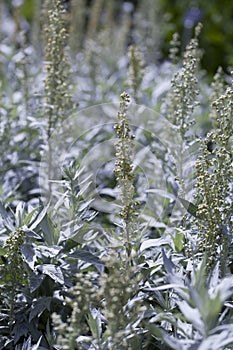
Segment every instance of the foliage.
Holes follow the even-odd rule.
[[[0,3],[9,20],[9,33],[1,23],[0,62],[1,85],[0,126],[1,171],[0,234],[0,350],[95,349],[101,350],[120,349],[173,349],[178,350],[233,349],[233,290],[232,267],[233,246],[232,227],[232,83],[220,67],[210,86],[199,69],[200,57],[199,42],[200,24],[196,28],[193,37],[184,50],[183,57],[179,57],[179,38],[174,35],[170,51],[170,60],[159,63],[149,32],[158,33],[150,24],[160,12],[160,7],[146,8],[138,5],[135,16],[129,3],[125,3],[119,15],[115,17],[117,7],[115,1],[95,1],[90,4],[92,11],[87,15],[85,1],[72,0],[70,9],[59,0],[54,0],[27,10],[35,11],[34,18],[26,29],[23,17],[24,7],[15,1],[10,12],[4,1]],[[40,45],[34,41],[38,30],[42,33],[44,54]],[[129,28],[135,44],[129,48]],[[127,88],[132,92],[132,98],[141,105],[132,104]],[[44,16],[43,24],[37,21],[42,12]]]

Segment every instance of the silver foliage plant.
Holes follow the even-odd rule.
[[[17,103],[17,83],[10,87],[10,97],[3,97],[1,108],[1,135],[7,139],[12,136],[11,170],[2,176],[4,201],[0,203],[1,225],[0,255],[1,327],[0,349],[12,350],[78,349],[101,350],[129,349],[220,350],[233,348],[233,332],[232,227],[232,86],[225,83],[220,69],[215,77],[210,98],[212,104],[206,113],[202,108],[203,117],[211,121],[208,132],[199,135],[199,148],[191,160],[195,165],[191,186],[187,186],[186,172],[177,168],[173,160],[175,152],[168,152],[153,130],[156,120],[150,119],[151,133],[144,129],[131,130],[128,112],[130,97],[127,92],[121,94],[115,129],[115,170],[109,178],[100,168],[102,192],[116,199],[115,188],[120,189],[119,211],[114,215],[94,209],[90,181],[80,164],[95,142],[114,133],[112,126],[97,131],[89,128],[89,133],[80,133],[77,145],[79,159],[72,160],[61,175],[54,205],[31,201],[34,192],[30,189],[28,203],[24,203],[19,195],[23,185],[17,173],[16,165],[25,162],[29,173],[35,164],[37,155],[35,150],[51,137],[53,131],[61,127],[63,119],[68,117],[73,107],[70,86],[74,92],[74,101],[82,106],[117,99],[119,94],[117,90],[127,84],[125,44],[130,23],[130,11],[126,8],[121,19],[121,36],[111,40],[112,29],[105,26],[104,18],[111,22],[114,11],[114,2],[110,1],[106,12],[101,16],[103,0],[93,2],[87,28],[87,38],[83,38],[85,23],[76,11],[79,5],[84,12],[85,3],[80,0],[72,0],[71,36],[68,37],[68,13],[60,0],[45,1],[45,10],[48,21],[45,26],[46,70],[43,84],[44,106],[35,118],[21,114],[23,128],[19,126],[19,117],[14,117],[14,112],[29,111],[30,103],[23,110]],[[149,102],[155,88],[154,76],[165,74],[167,81],[171,78],[171,86],[164,99],[155,106],[150,105],[157,113],[162,102],[161,113],[181,139],[180,152],[183,158],[181,164],[187,165],[187,151],[197,140],[195,121],[200,95],[204,88],[209,92],[209,87],[200,81],[199,69],[200,53],[198,47],[199,25],[192,40],[185,50],[181,67],[177,63],[178,37],[173,38],[171,71],[178,70],[172,79],[164,66],[160,70],[153,66],[151,79],[137,46],[129,49],[130,63],[129,71],[130,85],[136,101],[144,95]],[[152,150],[148,156],[149,164],[156,173],[155,165],[161,164],[168,192],[157,188],[152,190],[162,201],[165,209],[158,221],[146,207],[142,215],[135,200],[140,169],[133,164],[133,141],[140,136],[143,141],[144,148]],[[35,138],[29,160],[22,157],[22,149],[32,133]],[[71,44],[71,61],[78,61],[83,69],[72,67],[75,73],[71,85],[69,55],[65,45]],[[113,56],[118,49],[122,56],[112,73],[115,58],[106,54],[112,51]],[[76,20],[82,28],[78,40],[85,42],[75,42]],[[39,123],[45,137],[40,137],[34,132]],[[57,211],[62,206],[62,220],[57,219],[53,212]],[[8,189],[16,183],[18,197]],[[157,12],[148,13],[148,8],[143,9],[153,20]],[[20,60],[15,52],[10,64]],[[85,129],[85,125],[76,124],[77,130]],[[8,128],[10,116],[14,128]],[[155,164],[152,154],[160,160]],[[141,36],[137,32],[139,42],[143,41]],[[183,218],[182,206],[187,213]],[[3,141],[1,149],[6,148]],[[83,46],[83,52],[77,52]],[[2,55],[3,63],[7,59]],[[175,183],[178,178],[179,188]]]

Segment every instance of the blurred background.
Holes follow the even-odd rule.
[[[203,22],[203,30],[200,39],[200,45],[203,50],[202,67],[212,75],[220,65],[227,71],[229,66],[233,66],[233,2],[226,0],[199,1],[191,0],[133,0],[129,1],[113,0],[64,0],[64,7],[67,12],[67,16],[72,16],[74,22],[76,17],[75,31],[78,31],[77,38],[79,42],[77,49],[81,49],[87,35],[94,37],[96,33],[102,30],[107,26],[111,26],[113,30],[119,31],[119,27],[128,21],[126,46],[132,43],[146,47],[147,55],[147,62],[164,61],[168,54],[169,46],[173,33],[177,31],[180,35],[182,51],[193,34],[193,29],[198,22]],[[34,45],[40,46],[40,27],[44,20],[42,11],[44,0],[1,0],[1,39],[19,40],[16,34],[23,30],[27,33],[27,40],[34,41]],[[93,28],[91,34],[90,22]]]

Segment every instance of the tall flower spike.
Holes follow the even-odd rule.
[[[103,311],[103,315],[107,322],[106,334],[108,334],[108,340],[109,350],[120,349],[132,349],[131,342],[135,344],[133,340],[137,335],[137,329],[135,328],[135,324],[140,314],[141,316],[145,310],[139,299],[133,298],[139,291],[139,286],[142,276],[137,271],[137,266],[128,266],[126,270],[122,265],[124,258],[121,257],[112,252],[109,256],[104,258],[108,273],[104,273],[100,276],[99,283],[99,297],[102,301]],[[129,300],[133,303],[130,305]]]
[[[178,55],[180,48],[180,40],[179,35],[178,33],[174,33],[172,39],[170,43],[169,57],[171,61],[173,64],[177,64],[179,60],[179,56]]]
[[[226,83],[224,77],[224,73],[222,67],[218,67],[216,74],[214,76],[213,81],[211,85],[213,91],[210,97],[210,101],[211,103],[215,103],[215,102],[219,97],[220,96],[224,94],[226,86]],[[215,108],[214,107],[211,111],[210,116],[209,116],[213,122],[213,126],[216,127],[216,124],[217,112]]]
[[[167,96],[163,106],[163,110],[162,112],[173,124],[177,126],[181,135],[184,140],[187,136],[186,134],[190,127],[193,123],[193,113],[195,106],[199,103],[197,102],[198,88],[198,81],[196,77],[196,73],[198,66],[200,58],[200,54],[198,48],[198,36],[201,29],[201,25],[198,25],[195,31],[195,36],[190,42],[186,48],[184,55],[183,61],[183,65],[182,69],[175,74],[171,82],[171,89]]]
[[[141,85],[144,73],[144,68],[143,70],[144,65],[143,56],[141,52],[139,50],[137,46],[135,46],[131,45],[128,50],[129,66],[129,74],[128,72],[129,80],[129,85],[133,91],[133,95],[136,101],[137,101],[138,97],[138,95]]]
[[[44,32],[45,44],[45,56],[47,77],[44,81],[44,88],[46,99],[46,111],[45,111],[48,122],[47,131],[47,138],[49,139],[54,128],[58,122],[69,116],[69,112],[71,109],[71,97],[69,92],[70,88],[69,81],[69,70],[70,68],[66,54],[65,49],[67,42],[67,35],[65,17],[65,12],[61,0],[53,0],[45,2],[45,14],[48,19],[48,23],[45,24]]]
[[[136,208],[138,204],[134,199],[135,193],[135,189],[133,183],[134,180],[132,160],[132,154],[134,135],[132,135],[129,126],[129,122],[126,114],[128,105],[130,101],[129,95],[125,92],[120,95],[120,108],[117,116],[118,118],[118,123],[115,124],[115,129],[119,140],[115,143],[117,162],[116,160],[114,172],[119,186],[121,191],[121,198],[122,208],[120,212],[121,217],[123,222],[123,226],[125,242],[126,247],[129,257],[131,252],[131,241],[135,234],[136,227],[135,222],[135,218],[137,215]]]
[[[216,112],[216,129],[206,135],[206,139],[202,142],[201,149],[202,153],[196,163],[196,197],[200,203],[198,207],[197,216],[202,217],[204,220],[197,220],[198,231],[200,232],[200,242],[199,247],[200,251],[206,255],[207,264],[207,268],[210,272],[214,266],[216,261],[220,260],[222,276],[224,275],[227,264],[228,248],[231,240],[233,226],[232,205],[232,184],[233,174],[232,170],[233,158],[232,138],[233,132],[232,116],[233,110],[233,86],[227,88],[225,93],[218,98],[213,104]]]
[[[56,340],[56,344],[60,346],[61,349],[66,350],[70,350],[83,349],[87,347],[82,346],[82,341],[79,340],[83,338],[83,335],[89,333],[89,328],[86,322],[87,316],[91,306],[96,304],[98,299],[97,293],[97,289],[94,285],[93,281],[95,280],[95,274],[89,271],[87,274],[79,273],[76,274],[77,283],[67,291],[70,293],[70,297],[65,297],[65,303],[72,308],[71,316],[67,317],[64,323],[61,316],[55,313],[52,316],[54,327],[58,335]],[[85,339],[89,344],[94,339],[90,336],[86,336]]]

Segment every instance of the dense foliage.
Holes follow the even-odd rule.
[[[15,1],[10,8],[4,1],[0,2],[2,16],[0,41],[0,134],[1,165],[0,170],[0,349],[12,350],[87,349],[91,350],[130,349],[219,350],[233,348],[233,279],[232,275],[233,239],[233,175],[232,171],[233,157],[233,92],[232,77],[227,75],[219,67],[210,85],[200,67],[202,52],[199,47],[199,40],[204,37],[201,24],[197,24],[180,57],[180,39],[178,34],[173,34],[168,58],[159,63],[162,36],[157,29],[163,30],[164,23],[156,6],[143,7],[138,4],[133,24],[130,3],[125,3],[116,16],[113,1],[97,0],[89,4],[89,13],[84,0],[72,0],[68,6],[59,0],[34,1],[33,17],[25,12],[24,3]]]

